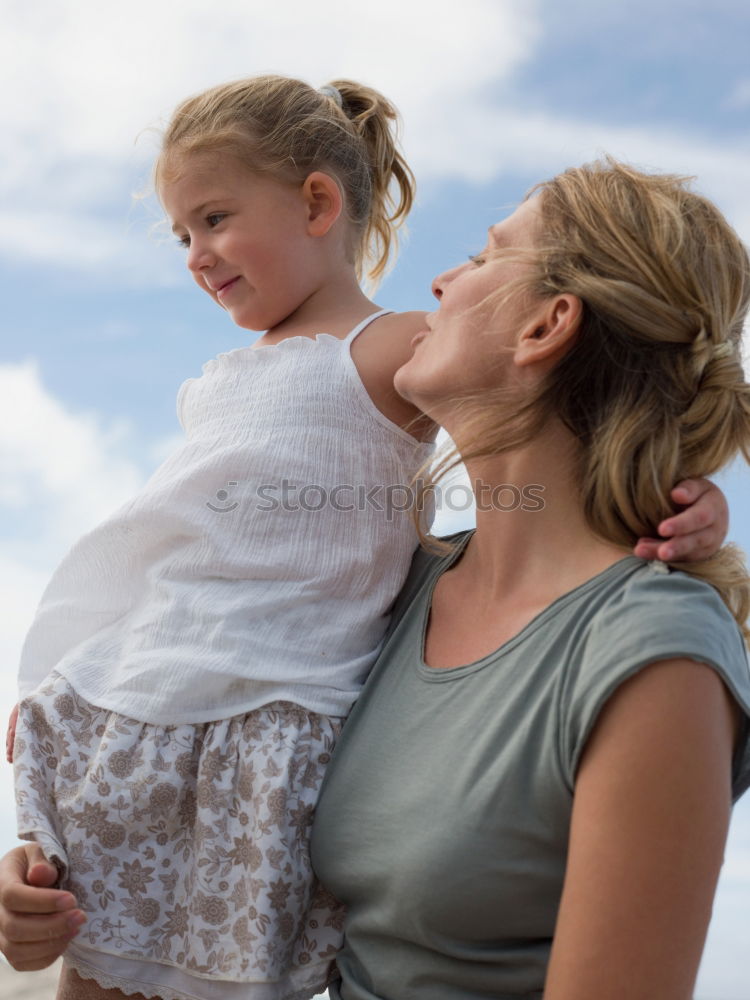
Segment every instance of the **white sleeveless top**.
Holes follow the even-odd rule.
[[[168,725],[215,720],[251,710],[275,700],[287,700],[324,714],[343,715],[350,709],[379,651],[391,606],[406,577],[417,540],[403,488],[431,452],[374,407],[349,353],[353,338],[384,310],[363,321],[343,341],[323,332],[314,339],[295,336],[268,347],[235,349],[205,364],[202,377],[187,380],[178,391],[177,407],[186,442],[155,472],[140,493],[72,547],[46,588],[23,648],[20,671],[20,696],[28,696],[53,669],[62,673],[88,702],[144,722]]]

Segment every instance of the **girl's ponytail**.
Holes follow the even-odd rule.
[[[405,220],[413,205],[415,194],[415,182],[414,175],[398,147],[399,116],[394,106],[378,91],[350,80],[340,79],[328,85],[341,95],[343,111],[366,144],[370,171],[370,199],[369,214],[363,239],[371,265],[368,273],[371,280],[376,283],[388,269],[389,259],[397,248],[399,227]]]

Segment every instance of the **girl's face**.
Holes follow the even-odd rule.
[[[396,372],[394,384],[400,394],[433,417],[444,416],[444,405],[463,394],[501,387],[512,377],[513,348],[521,327],[533,317],[534,303],[526,296],[515,296],[498,307],[504,287],[527,272],[528,263],[491,256],[493,251],[505,249],[530,250],[534,248],[536,233],[541,220],[538,198],[523,202],[507,219],[490,227],[485,251],[461,265],[441,274],[434,280],[432,289],[440,307],[426,317],[427,329],[414,338],[414,355]]]
[[[227,312],[238,326],[258,331],[271,329],[289,316],[309,297],[315,286],[315,258],[307,229],[307,215],[301,189],[270,177],[254,174],[232,157],[206,153],[190,155],[181,165],[183,169],[178,177],[163,185],[160,194],[162,203],[173,224],[173,230],[187,251],[187,265],[198,285]]]

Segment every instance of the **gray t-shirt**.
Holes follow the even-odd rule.
[[[394,613],[390,634],[365,690],[346,725],[325,781],[313,830],[313,864],[323,884],[348,906],[345,946],[337,961],[343,982],[331,994],[344,1000],[459,1000],[541,997],[564,877],[576,771],[586,740],[605,702],[624,681],[652,661],[683,656],[714,667],[745,712],[732,775],[735,799],[750,783],[750,671],[740,629],[713,588],[686,575],[629,556],[557,600],[497,651],[467,666],[436,670],[423,663],[423,644],[432,592],[437,578],[459,554],[446,557],[418,554]],[[461,551],[470,535],[459,536]]]

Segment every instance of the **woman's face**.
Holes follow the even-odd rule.
[[[427,329],[413,338],[414,353],[411,359],[396,372],[394,382],[397,392],[436,419],[444,404],[464,393],[500,387],[513,377],[513,348],[520,330],[533,314],[533,304],[527,295],[515,295],[503,303],[503,288],[529,271],[530,263],[493,256],[492,251],[507,249],[525,251],[534,249],[541,216],[538,197],[523,203],[506,219],[490,227],[485,250],[465,263],[441,274],[434,280],[432,290],[439,303],[439,308],[426,317]]]

